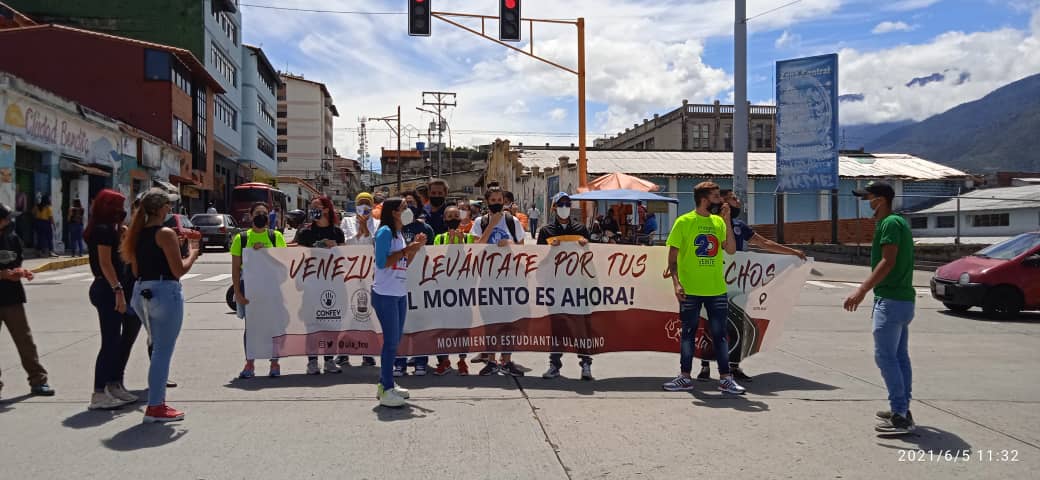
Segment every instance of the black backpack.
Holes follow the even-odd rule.
[[[240,232],[240,245],[243,249],[247,247],[249,229]],[[267,228],[268,237],[272,246],[275,247],[277,246],[275,231],[273,229]]]
[[[515,229],[514,221],[511,212],[505,211],[504,213],[504,217],[506,221],[508,230],[510,234],[513,239],[514,243],[519,243],[519,240],[516,234]],[[490,219],[490,215],[484,215],[481,220],[481,230],[483,231],[487,229],[489,225]]]

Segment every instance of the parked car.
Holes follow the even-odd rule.
[[[243,229],[237,226],[231,215],[227,214],[197,214],[191,217],[191,222],[198,228],[202,235],[201,244],[203,248],[207,246],[219,246],[225,250],[229,250],[234,237],[240,233]]]
[[[1012,318],[1023,310],[1040,310],[1040,231],[1022,234],[940,267],[935,273],[931,281],[932,295],[952,311],[963,312],[977,306],[982,308],[987,314],[1002,318]]]
[[[163,225],[174,230],[178,237],[181,247],[182,256],[187,256],[189,242],[197,242],[201,241],[202,235],[186,215],[178,214],[169,214],[166,218]]]

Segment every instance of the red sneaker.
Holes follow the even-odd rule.
[[[444,360],[439,362],[434,372],[434,376],[441,376],[445,375],[451,371],[451,364],[450,360]]]
[[[458,375],[463,376],[468,376],[469,372],[467,363],[465,359],[460,359],[457,364]]]
[[[166,405],[166,404],[155,406],[148,406],[145,413],[144,420],[145,423],[160,423],[184,420],[184,413]]]

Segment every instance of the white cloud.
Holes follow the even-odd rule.
[[[942,0],[901,0],[897,1],[891,1],[885,2],[885,4],[882,8],[889,11],[908,11],[922,9],[937,3]]]
[[[1040,72],[1040,9],[1033,13],[1030,31],[1007,28],[986,32],[967,33],[949,32],[939,35],[926,44],[906,45],[873,52],[862,52],[852,49],[844,49],[839,52],[841,93],[856,93],[865,96],[862,102],[843,103],[840,112],[842,121],[849,124],[874,123],[909,119],[920,120],[939,113],[965,102],[975,100],[1008,83]],[[932,76],[937,73],[945,77],[943,81],[917,82],[911,87],[907,86],[913,79]]]
[[[797,46],[797,45],[801,43],[801,39],[800,35],[791,33],[787,30],[784,30],[774,43],[775,48],[779,49]]]
[[[549,113],[549,119],[556,121],[560,121],[565,119],[567,115],[567,111],[562,108],[554,108]]]
[[[507,106],[504,112],[507,115],[514,115],[526,113],[530,111],[526,104],[523,100],[515,100]]]
[[[900,31],[907,32],[914,30],[917,26],[913,26],[901,21],[883,21],[875,26],[872,31],[873,34],[882,34]]]

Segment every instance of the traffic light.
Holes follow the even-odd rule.
[[[430,6],[431,0],[408,0],[409,35],[414,36],[431,36],[431,13],[432,11]]]
[[[499,25],[500,29],[499,38],[502,41],[521,41],[521,9],[520,0],[500,0],[500,6]]]

